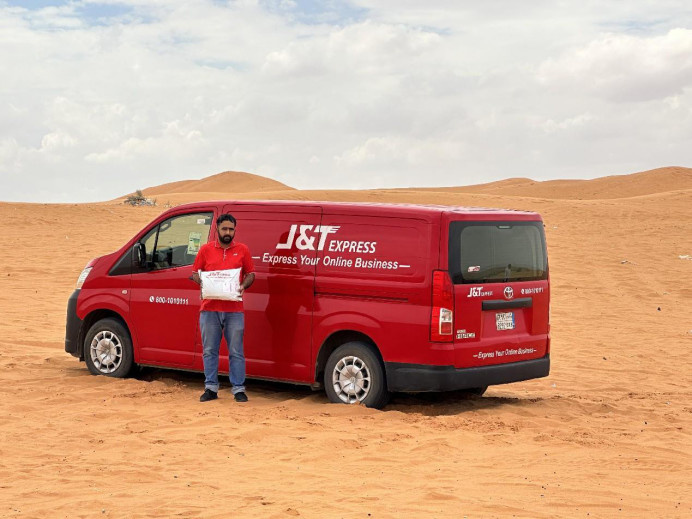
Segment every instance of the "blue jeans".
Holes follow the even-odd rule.
[[[233,394],[245,391],[245,359],[243,350],[244,312],[225,312],[201,311],[199,321],[203,347],[203,357],[205,380],[205,388],[215,392],[219,391],[218,369],[219,365],[219,353],[222,334],[225,338],[228,346],[229,356],[229,375]]]

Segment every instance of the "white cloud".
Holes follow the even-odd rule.
[[[345,165],[349,167],[361,167],[370,168],[374,166],[389,168],[396,167],[403,164],[423,168],[430,164],[440,161],[457,161],[463,158],[463,144],[455,141],[430,140],[426,141],[396,137],[372,138],[360,145],[346,151],[335,159],[337,165]]]
[[[413,62],[440,42],[441,38],[438,34],[410,28],[400,25],[378,24],[367,21],[307,39],[290,42],[284,49],[270,53],[267,57],[263,66],[263,71],[268,74],[303,76],[316,76],[330,74],[338,76],[348,75],[379,74],[390,72],[401,72],[404,64]]]
[[[5,163],[12,163],[16,161],[16,157],[19,149],[19,146],[17,142],[14,138],[5,138],[0,141],[0,164]]]
[[[664,35],[651,37],[637,37],[624,34],[607,34],[581,48],[570,51],[556,59],[547,60],[539,68],[539,79],[543,84],[557,88],[578,91],[584,90],[612,101],[646,101],[668,97],[679,93],[692,85],[692,29],[675,28]]]
[[[0,83],[0,198],[5,200],[72,201],[108,199],[143,187],[235,169],[267,175],[299,188],[339,187],[346,188],[409,185],[462,185],[512,176],[540,178],[589,177],[633,171],[668,164],[690,165],[692,129],[692,17],[690,9],[670,0],[613,4],[496,1],[470,5],[450,0],[361,0],[321,3],[295,1],[73,0],[58,7],[34,10],[0,5],[0,67],[7,72]]]
[[[77,140],[67,133],[58,131],[59,132],[54,132],[44,135],[41,142],[41,150],[47,152],[56,151],[65,148],[70,148],[77,145]]]
[[[531,126],[542,129],[545,133],[554,133],[560,131],[583,127],[587,125],[595,119],[591,114],[584,113],[558,121],[551,119],[535,121]]]

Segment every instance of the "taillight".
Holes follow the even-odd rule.
[[[433,272],[432,297],[431,334],[431,341],[436,342],[448,342],[452,341],[453,335],[454,292],[452,283],[449,275],[446,271],[437,270]]]

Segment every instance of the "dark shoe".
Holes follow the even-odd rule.
[[[236,402],[247,402],[248,400],[247,394],[243,392],[239,392],[234,395],[234,397]]]
[[[209,389],[205,389],[205,391],[200,397],[200,402],[206,402],[212,400],[214,400],[218,398],[217,392],[215,392]]]

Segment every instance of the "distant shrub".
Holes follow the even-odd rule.
[[[152,199],[145,197],[140,189],[137,189],[135,193],[127,196],[124,202],[126,204],[134,206],[156,206],[156,199]]]

